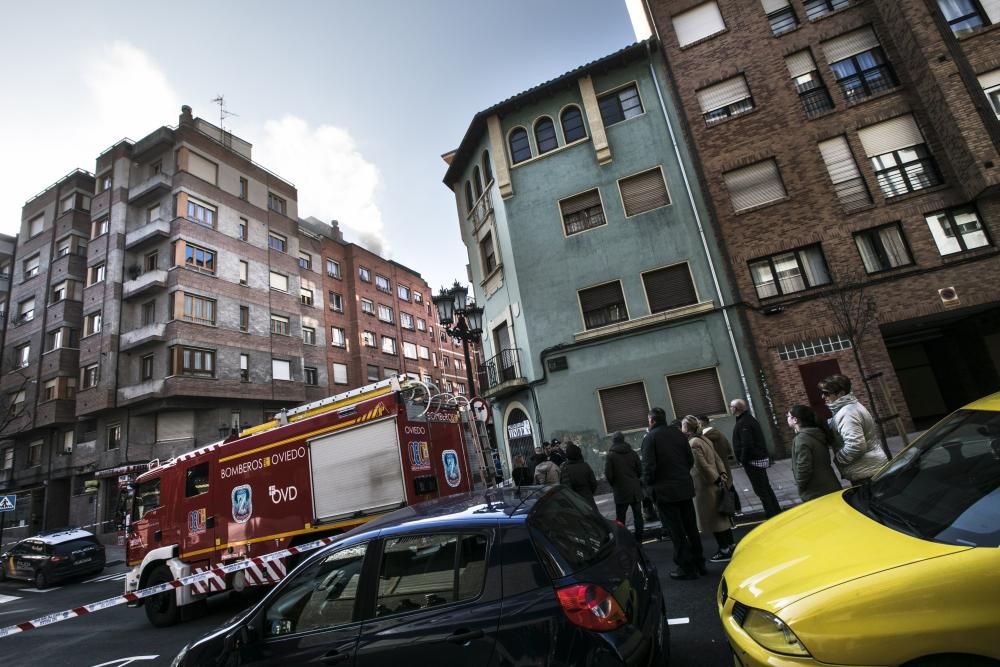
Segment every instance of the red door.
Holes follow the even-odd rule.
[[[835,360],[824,360],[801,365],[799,369],[808,398],[810,407],[816,412],[817,416],[824,420],[829,419],[832,415],[821,395],[817,384],[830,375],[841,373],[839,363]]]

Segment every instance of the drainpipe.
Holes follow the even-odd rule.
[[[654,86],[656,90],[661,111],[667,127],[673,150],[679,166],[685,187],[686,194],[692,210],[717,296],[742,386],[750,411],[754,414],[753,401],[749,388],[725,300],[711,254],[702,222],[672,124],[667,111],[661,89],[652,60],[654,53],[651,42],[647,41],[647,52],[650,57],[649,69]]]

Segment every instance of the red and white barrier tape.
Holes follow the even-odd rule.
[[[237,561],[193,574],[175,580],[67,610],[50,614],[22,623],[0,628],[0,638],[9,636],[32,629],[38,628],[105,609],[177,589],[183,586],[207,580],[256,566],[261,567],[268,563],[290,556],[318,549],[331,543],[336,537],[327,537],[298,546],[285,549],[261,556]]]

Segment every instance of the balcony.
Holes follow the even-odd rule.
[[[147,325],[122,334],[120,338],[120,350],[123,351],[134,349],[152,343],[161,342],[165,340],[165,335],[166,323],[154,323],[156,324]]]
[[[493,208],[491,196],[489,189],[487,189],[475,204],[472,210],[467,217],[471,223],[474,231],[479,229],[480,226],[485,223],[488,218],[493,212]]]
[[[161,289],[165,287],[167,282],[167,271],[160,269],[146,272],[133,279],[126,281],[123,285],[123,299],[129,299]]]
[[[125,245],[125,249],[130,250],[141,246],[151,241],[158,241],[169,237],[170,233],[170,224],[168,220],[160,218],[150,221],[141,227],[126,234]]]
[[[139,205],[162,195],[171,189],[171,180],[169,176],[163,173],[159,173],[152,176],[145,181],[129,189],[129,205]]]
[[[502,349],[499,354],[489,359],[482,365],[479,375],[480,388],[485,398],[499,398],[518,391],[527,386],[528,380],[524,377],[520,364],[520,349]]]

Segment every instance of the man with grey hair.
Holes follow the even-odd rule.
[[[766,518],[770,518],[780,513],[781,509],[768,478],[767,469],[770,465],[770,457],[762,429],[759,423],[748,410],[746,401],[742,399],[735,399],[730,402],[730,411],[737,418],[733,433],[732,442],[737,460],[742,464],[755,494],[761,499]]]

